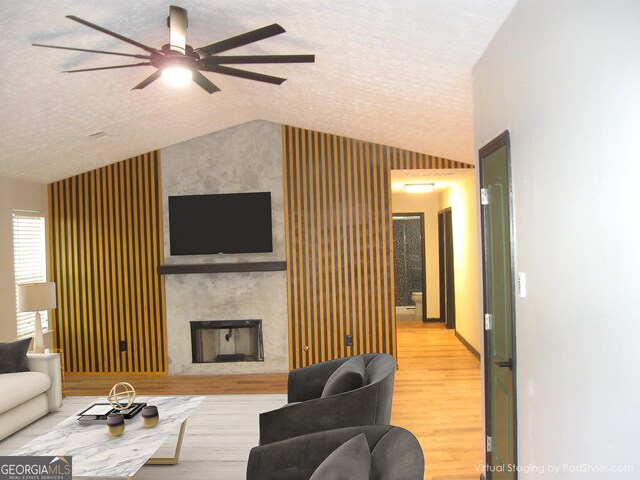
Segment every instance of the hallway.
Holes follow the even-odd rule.
[[[397,322],[398,344],[398,361],[399,369],[396,373],[392,418],[392,424],[406,428],[414,433],[422,445],[426,462],[425,480],[478,480],[480,476],[480,466],[483,462],[482,434],[481,381],[480,363],[455,336],[453,330],[447,330],[440,323]]]

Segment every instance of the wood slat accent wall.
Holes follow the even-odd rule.
[[[334,135],[283,125],[283,149],[287,262],[290,362],[292,369],[339,357],[371,352],[385,352],[396,356],[395,318],[391,229],[390,169],[429,169],[474,168],[473,165]],[[353,347],[345,347],[345,335],[353,335]]]
[[[50,271],[57,286],[57,309],[53,310],[56,347],[62,349],[66,373],[157,373],[166,372],[164,277],[157,274],[157,267],[163,259],[162,213],[159,151],[155,151],[48,185],[49,206]],[[120,353],[119,341],[127,341],[127,353]]]

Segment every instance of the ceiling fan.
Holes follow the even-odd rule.
[[[267,26],[196,49],[186,43],[187,25],[187,11],[180,7],[170,5],[170,13],[167,20],[170,31],[170,42],[157,49],[148,46],[73,15],[68,15],[67,18],[133,45],[147,52],[147,54],[133,54],[32,43],[33,46],[130,57],[147,60],[139,63],[72,70],[65,70],[64,73],[72,73],[132,67],[151,66],[158,70],[135,86],[132,90],[144,88],[162,76],[167,83],[174,85],[186,85],[192,81],[211,94],[221,90],[200,72],[210,72],[279,85],[287,79],[225,66],[235,64],[314,63],[315,55],[217,55],[223,52],[286,32],[278,23]]]

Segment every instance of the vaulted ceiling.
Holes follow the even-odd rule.
[[[0,24],[1,69],[0,96],[0,175],[49,182],[255,119],[263,119],[394,146],[466,162],[473,162],[471,70],[515,4],[514,0],[182,0],[178,4],[189,11],[188,44],[199,47],[273,23],[280,23],[288,32],[232,51],[233,54],[316,54],[316,64],[246,66],[250,70],[288,78],[280,87],[211,73],[206,74],[223,90],[210,95],[195,85],[177,89],[158,81],[141,91],[130,89],[153,72],[152,66],[70,74],[61,70],[133,63],[139,61],[122,57],[31,47],[32,42],[131,53],[144,53],[135,47],[65,18],[70,13],[156,48],[168,42],[166,22],[169,4],[152,0],[31,0],[3,2]],[[104,131],[108,136],[97,140],[89,135]]]

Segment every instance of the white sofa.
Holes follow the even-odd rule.
[[[28,354],[28,366],[31,371],[25,372],[0,374],[0,440],[5,438],[43,416],[58,409],[62,404],[60,356],[56,354]]]

